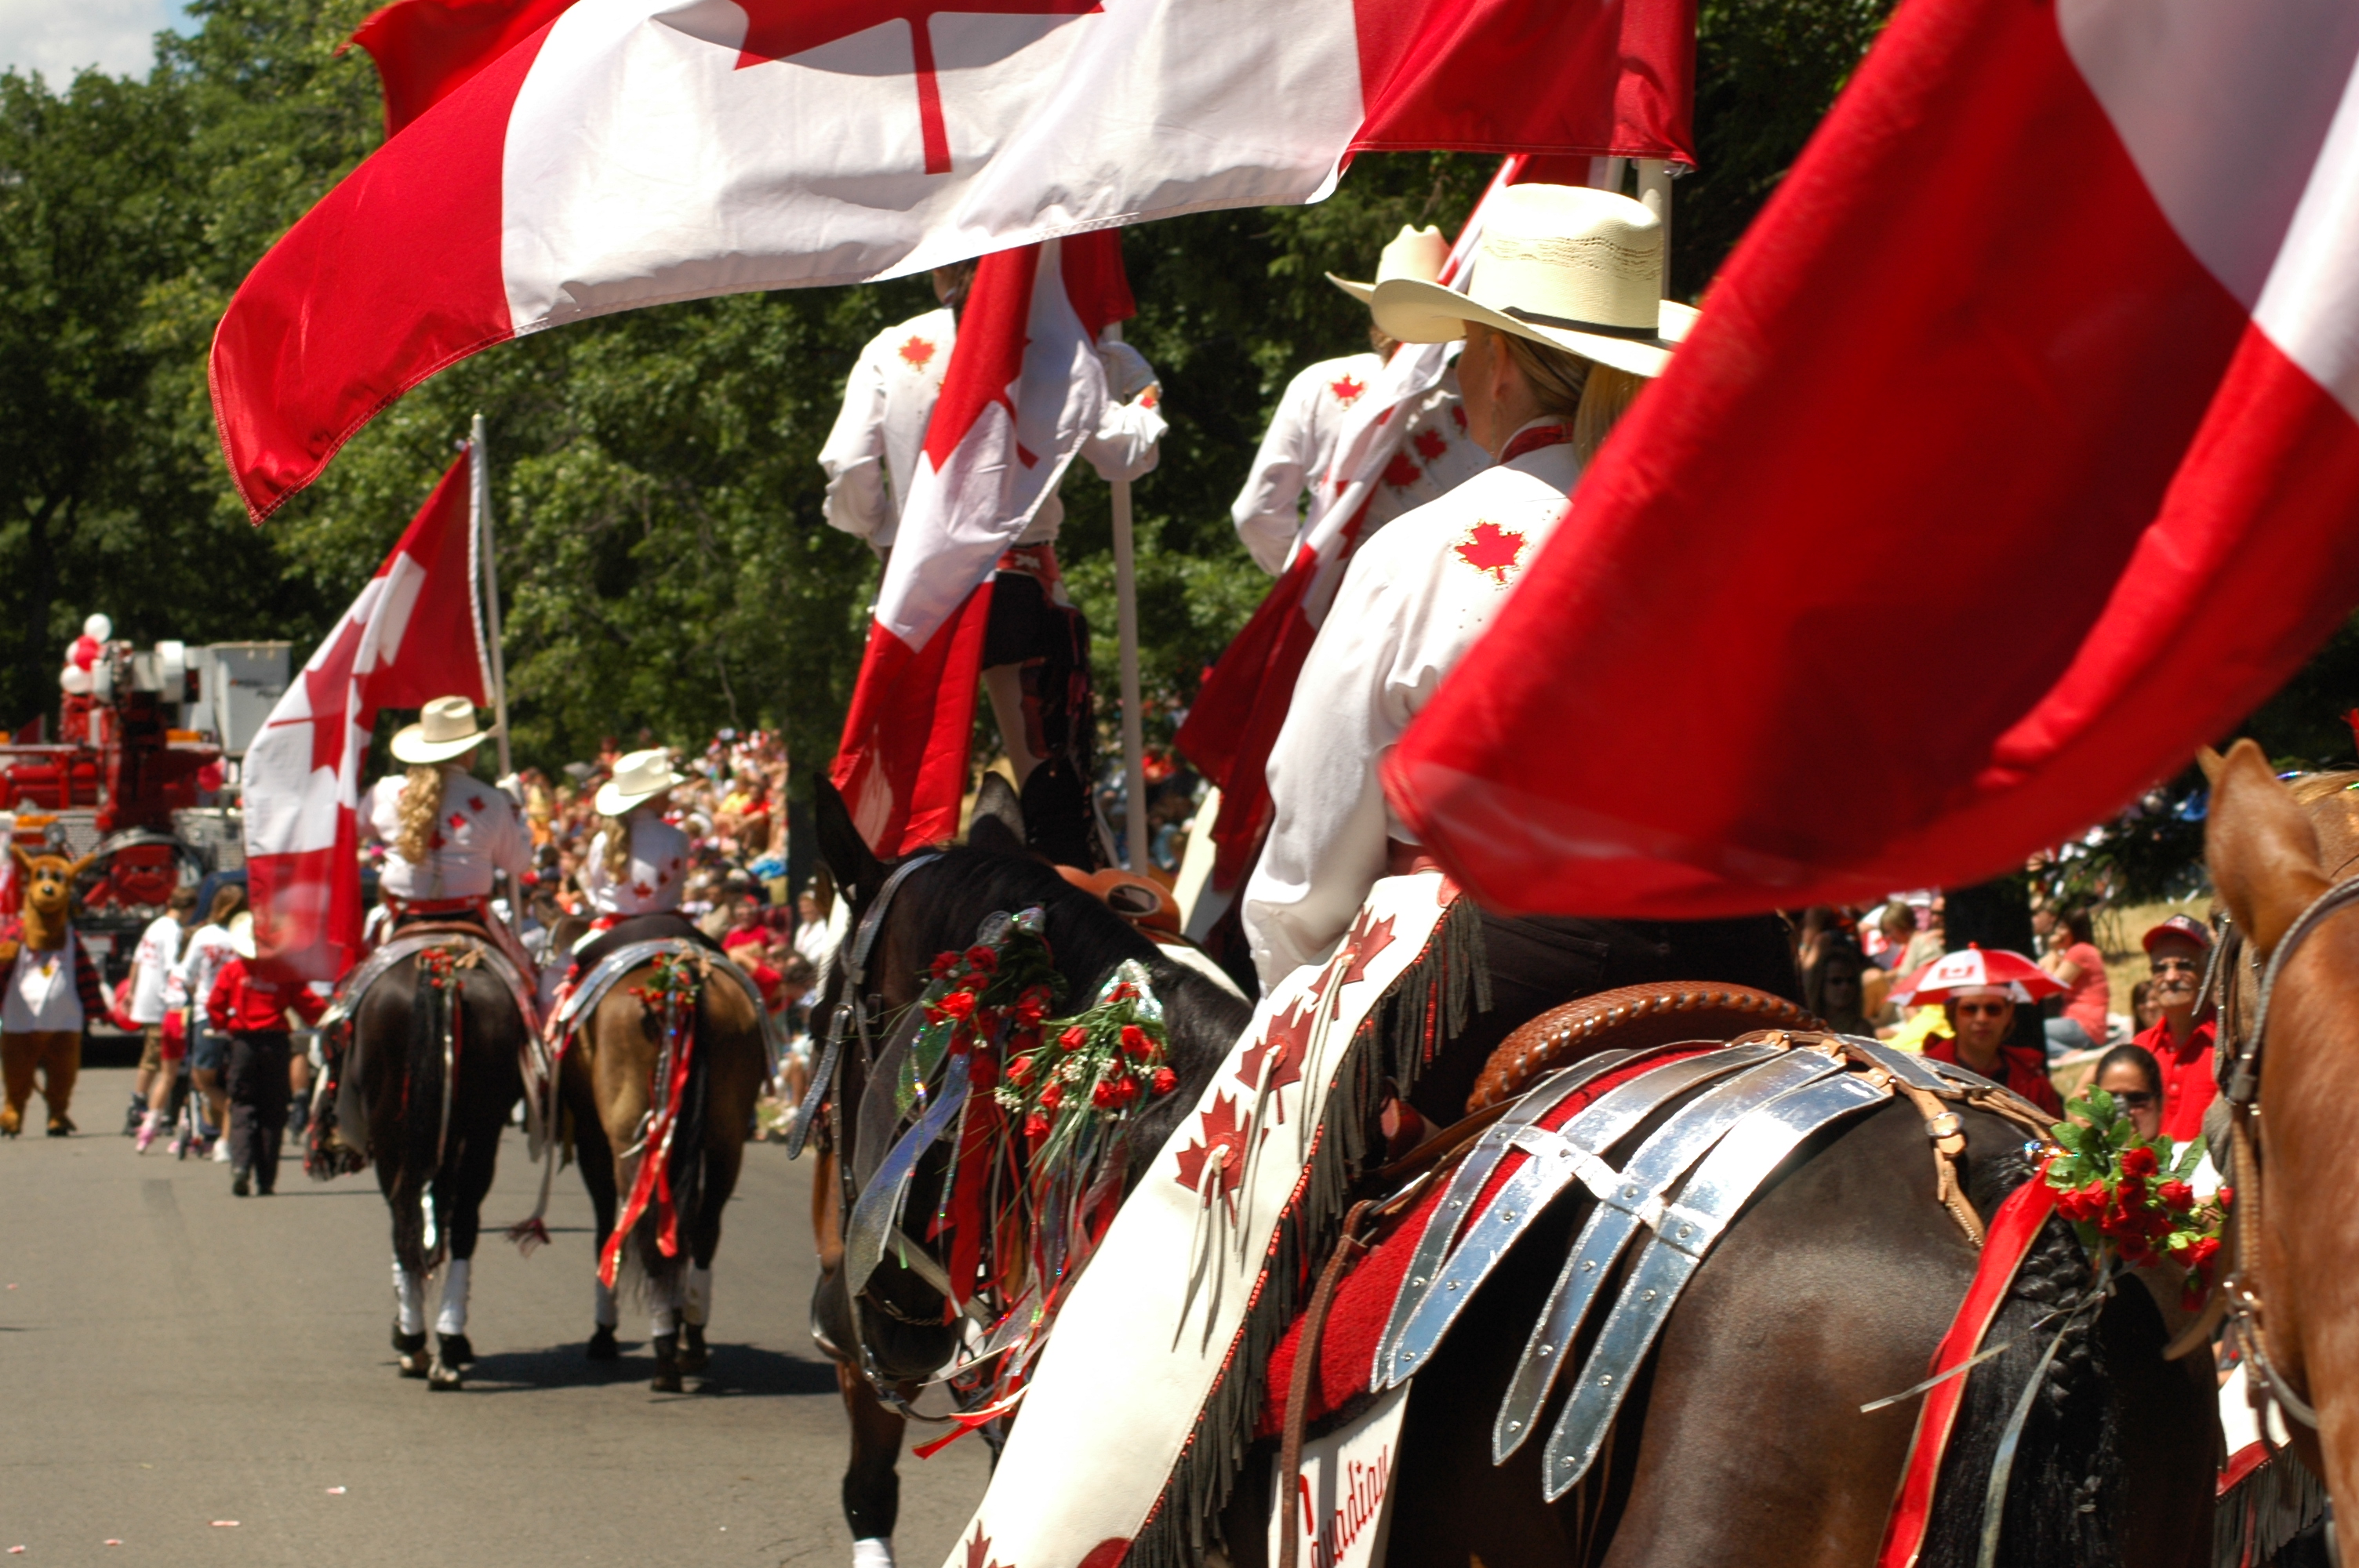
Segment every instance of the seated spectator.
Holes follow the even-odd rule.
[[[2145,1033],[2160,1021],[2161,1013],[2151,1000],[2152,983],[2148,980],[2140,980],[2132,987],[2130,1004],[2134,1035]]]
[[[2018,1000],[2030,1000],[2018,982],[2001,985],[1962,982],[1921,985],[1913,994],[1912,1002],[1940,1002],[1950,1037],[1927,1039],[1922,1049],[1926,1057],[1956,1065],[2011,1089],[2049,1115],[2061,1118],[2063,1102],[2047,1076],[2045,1052],[2036,1047],[2007,1044],[2015,1025]],[[2021,972],[2031,973],[2035,967],[2020,955],[1993,950],[1971,956],[1981,961],[2010,960]],[[1950,957],[1961,960],[1971,955],[1962,953]],[[1983,972],[1979,960],[1971,972]]]
[[[1862,981],[1866,966],[1855,945],[1845,934],[1835,932],[1821,946],[1818,962],[1804,974],[1804,1006],[1839,1033],[1871,1036],[1874,1032],[1864,1010]]]
[[[2158,1022],[2136,1037],[2135,1044],[2147,1049],[2158,1063],[2162,1077],[2161,1132],[2180,1142],[2201,1136],[2204,1111],[2216,1093],[2213,1059],[2217,1023],[2207,1006],[2199,1012],[2198,1002],[2212,945],[2211,934],[2204,924],[2184,914],[2173,915],[2148,930],[2141,940],[2149,960],[2148,1003],[2161,1014]]]
[[[2160,1134],[2162,1116],[2162,1074],[2158,1064],[2151,1053],[2137,1044],[2125,1044],[2106,1052],[2098,1064],[2093,1087],[2106,1091],[2133,1123],[2139,1138],[2150,1141]]]
[[[2109,1034],[2110,989],[2101,951],[2093,945],[2091,914],[2083,908],[2065,911],[2059,916],[2041,912],[2052,928],[2045,935],[2049,949],[2040,958],[2040,966],[2068,987],[2060,1015],[2044,1021],[2048,1056],[2051,1062],[2067,1054],[2102,1047]]]

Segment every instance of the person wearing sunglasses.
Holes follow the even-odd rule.
[[[2127,1117],[2140,1139],[2150,1142],[2162,1130],[2162,1072],[2154,1055],[2140,1045],[2125,1044],[2108,1050],[2099,1061],[2092,1086],[2111,1094],[2120,1111]]]
[[[2214,1068],[2216,1022],[2208,1006],[2199,1008],[2203,977],[2212,951],[2212,935],[2202,922],[2180,913],[2148,929],[2142,940],[2149,962],[2148,1000],[2161,1013],[2158,1022],[2135,1037],[2134,1044],[2145,1048],[2159,1065],[2161,1082],[2160,1132],[2179,1142],[2201,1136],[2204,1112],[2216,1093]]]
[[[1923,1052],[1927,1057],[1962,1066],[2011,1089],[2051,1116],[2062,1117],[2062,1102],[2047,1076],[2044,1049],[2006,1044],[2014,1027],[2017,1003],[2007,986],[1981,985],[1951,989],[1937,998],[1919,989],[1918,1000],[1941,1001],[1951,1038],[1930,1037]]]

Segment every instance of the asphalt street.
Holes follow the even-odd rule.
[[[234,1199],[227,1166],[170,1158],[160,1142],[143,1158],[116,1132],[131,1074],[111,1068],[86,1073],[74,1098],[80,1137],[44,1139],[37,1095],[26,1139],[0,1144],[0,1541],[9,1563],[337,1564],[342,1568],[594,1563],[848,1564],[852,1554],[838,1500],[846,1433],[832,1370],[809,1341],[807,1308],[815,1271],[807,1216],[810,1162],[789,1162],[779,1145],[752,1145],[716,1262],[710,1374],[683,1396],[652,1394],[645,1314],[625,1305],[621,1363],[587,1362],[593,1265],[588,1202],[572,1170],[560,1172],[549,1221],[554,1242],[526,1260],[497,1231],[530,1212],[538,1184],[519,1130],[506,1139],[474,1269],[470,1336],[480,1357],[462,1390],[440,1394],[395,1373],[387,1215],[371,1174],[312,1183],[290,1149],[275,1197]],[[970,1438],[927,1462],[905,1456],[898,1559],[911,1568],[940,1564],[982,1493],[988,1455]]]

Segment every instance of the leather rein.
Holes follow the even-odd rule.
[[[2272,1399],[2290,1418],[2315,1432],[2319,1424],[2318,1411],[2292,1388],[2267,1353],[2263,1295],[2257,1277],[2257,1238],[2264,1199],[2259,1094],[2267,1022],[2277,986],[2292,956],[2329,918],[2359,902],[2359,879],[2332,884],[2305,908],[2277,944],[2259,978],[2252,1031],[2235,1041],[2222,1089],[2231,1114],[2231,1168],[2236,1197],[2234,1214],[2237,1240],[2232,1266],[2223,1276],[2209,1308],[2169,1349],[2173,1355],[2190,1347],[2223,1320],[2246,1363],[2254,1371],[2253,1395],[2256,1404]],[[2220,957],[2231,937],[2223,937],[2201,997],[2209,999],[2216,975],[2224,996],[2228,984]],[[2244,1239],[2248,1233],[2256,1238],[2249,1256]]]

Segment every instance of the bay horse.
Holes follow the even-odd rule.
[[[333,1096],[321,1095],[327,1118],[313,1144],[340,1132],[373,1163],[391,1215],[397,1312],[392,1338],[402,1377],[424,1377],[431,1390],[456,1390],[474,1355],[466,1331],[473,1257],[479,1238],[481,1206],[495,1177],[500,1139],[525,1090],[520,1059],[529,1027],[508,985],[492,965],[490,938],[445,926],[434,946],[396,960],[365,987],[353,1011],[349,1075],[350,1119],[341,1130]],[[424,1322],[426,1281],[439,1265],[443,1274],[431,1352]],[[339,1171],[314,1159],[306,1165],[322,1180]],[[415,931],[396,931],[390,945]]]
[[[642,939],[676,938],[696,976],[684,1063],[671,1096],[657,1082],[659,1064],[669,1064],[657,959],[640,963],[620,977],[591,1008],[561,1065],[558,1093],[572,1124],[576,1157],[594,1210],[601,1268],[589,1357],[617,1358],[615,1285],[622,1280],[607,1261],[623,1197],[641,1181],[649,1129],[663,1126],[664,1166],[645,1173],[651,1200],[630,1226],[615,1260],[643,1291],[650,1312],[655,1392],[680,1392],[683,1375],[704,1371],[710,1354],[705,1336],[712,1300],[712,1271],[725,1207],[739,1178],[744,1149],[770,1064],[759,998],[699,957],[701,940],[675,915],[626,919],[599,939],[607,951]]]
[[[2258,746],[2242,739],[2223,757],[2201,758],[2213,789],[2206,827],[2206,857],[2214,888],[2231,923],[2216,968],[2223,980],[2219,1053],[2229,1099],[2240,1098],[2234,1068],[2248,1050],[2254,1112],[2215,1160],[2236,1194],[2229,1238],[2234,1260],[2213,1307],[2234,1313],[2255,1383],[2270,1382],[2296,1455],[2323,1484],[2341,1519],[2359,1509],[2359,1203],[2354,1202],[2359,1132],[2349,1113],[2350,1088],[2359,1073],[2359,924],[2320,902],[2352,882],[2359,855],[2359,773],[2323,773],[2280,784]],[[2257,978],[2264,964],[2275,978],[2265,994]]]
[[[1045,937],[1073,1008],[1084,1006],[1125,959],[1144,965],[1164,1014],[1177,1088],[1142,1111],[1132,1124],[1135,1148],[1157,1150],[1186,1117],[1252,1016],[1252,1007],[1232,989],[1171,957],[1095,896],[1066,881],[1051,864],[1026,850],[1023,817],[1013,790],[986,788],[965,843],[905,872],[875,926],[864,969],[871,1015],[887,1020],[911,1013],[936,954],[968,947],[986,916],[1038,906],[1046,915]],[[858,1173],[883,1152],[858,1147],[858,1116],[868,1076],[858,1040],[844,1041],[831,1081],[813,1086],[839,1108],[840,1141],[820,1149],[811,1205],[821,1271],[812,1307],[814,1338],[834,1362],[853,1437],[841,1496],[859,1568],[888,1568],[899,1496],[897,1464],[908,1418],[879,1397],[872,1375],[905,1403],[957,1350],[960,1331],[945,1324],[944,1296],[891,1251],[859,1293],[858,1309],[843,1287],[845,1173]],[[873,855],[837,791],[823,777],[817,782],[817,839],[841,895],[849,898],[855,941],[888,880],[900,871]],[[832,1020],[860,999],[845,995],[850,943],[835,964],[814,1017]],[[920,1165],[910,1200],[914,1210],[941,1174],[939,1158]],[[1134,1162],[1123,1191],[1143,1177],[1147,1161]]]

